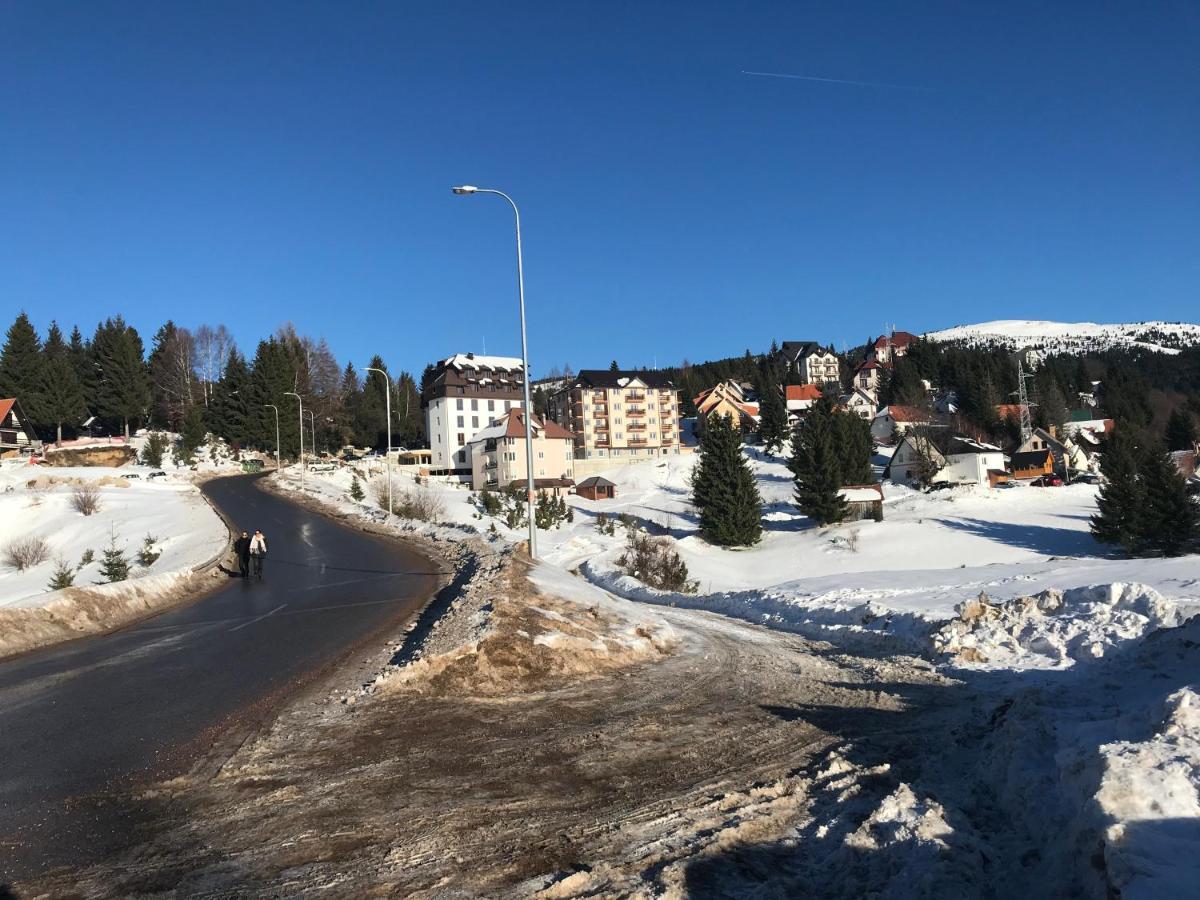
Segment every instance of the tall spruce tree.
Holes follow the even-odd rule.
[[[16,398],[27,416],[32,420],[32,424],[49,424],[43,415],[41,389],[44,382],[42,347],[41,342],[26,312],[20,312],[8,330],[3,348],[0,352],[0,398]]]
[[[709,421],[693,481],[693,501],[699,509],[700,532],[708,541],[721,546],[748,546],[758,542],[762,533],[762,503],[752,471],[741,450],[741,438],[737,427],[728,416],[713,418]]]
[[[56,441],[62,443],[64,423],[78,423],[85,413],[83,391],[70,358],[70,352],[56,323],[52,322],[45,342],[41,372],[40,401],[44,423],[55,427]]]
[[[1170,415],[1167,422],[1165,436],[1168,449],[1177,451],[1193,449],[1197,438],[1195,425],[1191,415],[1184,408],[1176,408]]]
[[[211,387],[211,397],[207,412],[207,426],[212,433],[224,439],[236,448],[247,446],[251,439],[249,405],[251,401],[250,382],[250,372],[245,359],[237,349],[233,348],[229,353],[220,379]],[[273,411],[263,408],[271,417],[270,449],[274,450]]]
[[[875,480],[870,461],[875,448],[870,429],[870,423],[856,415],[845,411],[836,411],[833,415],[833,436],[839,464],[839,486],[869,484]]]
[[[1122,547],[1128,553],[1137,552],[1141,539],[1139,516],[1144,493],[1139,478],[1143,454],[1136,439],[1124,428],[1119,428],[1106,440],[1100,459],[1100,465],[1103,481],[1097,495],[1097,513],[1091,518],[1091,532],[1098,542]]]
[[[782,447],[788,436],[787,413],[786,401],[778,380],[774,362],[776,355],[772,354],[768,359],[768,363],[762,382],[759,399],[760,419],[759,435],[767,454],[777,453]]]
[[[287,396],[287,392],[297,392],[297,379],[292,356],[281,340],[273,337],[259,342],[251,369],[248,388],[249,400],[247,411],[247,442],[252,447],[275,449],[276,433],[275,412],[266,405],[272,404],[278,408],[281,452],[285,458],[298,449],[300,438],[298,405],[294,397]]]
[[[822,526],[842,521],[847,514],[848,504],[841,495],[841,464],[836,445],[833,406],[825,397],[814,404],[804,419],[797,427],[792,439],[793,453],[789,466],[793,474],[795,486],[794,495],[798,509]]]
[[[1141,500],[1136,518],[1138,536],[1137,547],[1139,553],[1149,555],[1178,556],[1194,548],[1197,538],[1197,527],[1200,522],[1200,507],[1188,496],[1186,482],[1167,452],[1152,451],[1147,453],[1141,469]]]
[[[92,342],[92,353],[97,375],[96,390],[96,402],[101,415],[115,422],[120,422],[126,437],[130,436],[130,422],[146,416],[150,401],[149,378],[144,358],[144,348],[140,337],[135,329],[125,323],[120,315],[107,320],[98,327]]]

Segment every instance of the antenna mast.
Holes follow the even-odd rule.
[[[1028,395],[1026,387],[1026,378],[1033,376],[1024,374],[1022,358],[1018,357],[1018,401],[1019,405],[1021,441],[1022,446],[1032,438],[1032,429]]]

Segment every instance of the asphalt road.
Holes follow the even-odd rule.
[[[437,569],[429,560],[394,543],[356,531],[259,489],[252,475],[207,482],[203,491],[242,529],[263,529],[270,549],[262,581],[232,578],[212,595],[109,635],[88,638],[0,662],[0,886],[63,866],[95,861],[129,842],[138,811],[126,798],[131,787],[187,771],[219,741],[234,741],[268,716],[282,698],[376,632],[416,613],[437,587]]]

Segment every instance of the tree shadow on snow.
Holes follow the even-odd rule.
[[[1074,529],[1013,523],[1004,523],[971,518],[940,518],[933,520],[944,526],[1018,548],[1049,555],[1099,556],[1099,546],[1089,532],[1085,532]]]

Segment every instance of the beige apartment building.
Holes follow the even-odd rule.
[[[583,370],[567,386],[550,397],[548,405],[548,417],[574,432],[575,456],[576,460],[627,460],[680,453],[680,406],[678,392],[669,378],[657,372]]]
[[[475,434],[468,445],[471,468],[471,485],[473,490],[503,490],[517,480],[524,484],[527,478],[527,460],[523,409],[513,408],[493,424]],[[556,422],[532,419],[535,488],[554,487],[551,483],[573,478],[574,435]]]

